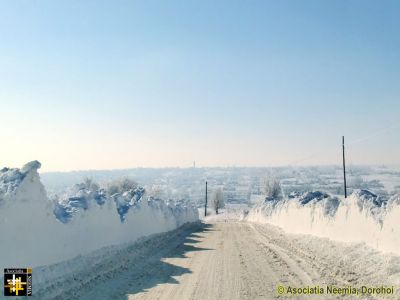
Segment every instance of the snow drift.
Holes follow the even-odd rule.
[[[125,185],[123,180],[104,189],[89,180],[74,186],[61,195],[54,195],[49,198],[41,182],[37,171],[41,166],[39,162],[35,161],[27,164],[22,169],[14,169],[4,168],[0,170],[0,268],[7,267],[32,267],[60,262],[105,246],[115,245],[136,240],[140,237],[156,233],[168,231],[176,228],[187,222],[193,222],[198,220],[198,214],[197,210],[185,202],[167,202],[151,197],[147,197],[144,189],[136,185]]]
[[[322,192],[292,193],[287,198],[277,199],[267,199],[257,205],[248,213],[246,220],[256,222],[269,223],[280,227],[289,233],[309,234],[321,237],[327,237],[337,241],[364,243],[378,250],[400,254],[400,195],[396,195],[387,200],[376,195],[366,190],[355,190],[351,196],[346,199],[338,198]]]

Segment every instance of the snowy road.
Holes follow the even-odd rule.
[[[168,258],[164,261],[190,270],[191,272],[175,278],[180,284],[167,283],[161,284],[145,292],[129,297],[129,299],[258,299],[267,299],[273,296],[277,285],[281,283],[289,283],[299,285],[306,285],[319,277],[311,271],[304,271],[307,267],[303,260],[296,256],[289,256],[287,252],[275,244],[272,244],[267,232],[259,226],[238,222],[217,222],[192,238],[194,243],[190,243],[199,250],[188,252],[185,258]]]
[[[382,255],[360,244],[348,245],[308,236],[288,235],[276,227],[230,220],[224,220],[200,225],[189,225],[169,233],[157,236],[138,244],[99,254],[80,272],[71,272],[71,276],[60,278],[57,293],[49,294],[45,285],[36,295],[41,299],[49,298],[66,299],[244,299],[278,299],[277,285],[297,287],[335,285],[341,287],[366,285],[370,286],[391,285],[399,288],[400,280],[400,258],[396,256]],[[317,295],[314,299],[337,299],[326,295]],[[398,291],[396,295],[387,299],[399,299]],[[354,299],[351,295],[340,299]],[[356,299],[371,299],[365,296]],[[292,295],[290,299],[300,299]]]
[[[193,250],[186,253],[185,257],[176,257],[166,258],[165,262],[190,270],[190,272],[173,278],[180,284],[172,283],[162,283],[148,290],[129,297],[130,299],[278,299],[277,286],[303,287],[316,285],[323,286],[332,284],[340,287],[362,284],[370,285],[388,284],[388,274],[372,275],[374,271],[378,273],[377,267],[383,267],[378,255],[375,259],[365,253],[365,249],[352,249],[357,258],[343,257],[342,252],[338,252],[343,258],[337,258],[338,253],[329,253],[326,248],[341,251],[345,250],[340,245],[320,239],[326,243],[325,248],[311,242],[297,240],[284,234],[275,227],[244,222],[227,221],[213,223],[203,231],[192,236],[187,245],[194,246]],[[326,294],[313,297],[317,299],[324,299],[335,298]],[[391,299],[398,299],[394,295]],[[354,298],[348,295],[348,299]]]

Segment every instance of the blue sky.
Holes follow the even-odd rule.
[[[340,140],[343,133],[349,142],[372,135],[369,139],[348,146],[350,162],[368,164],[399,163],[400,133],[400,3],[396,1],[108,1],[27,1],[3,1],[0,5],[0,88],[1,135],[0,165],[18,166],[32,159],[41,160],[44,170],[103,169],[137,167],[191,166],[193,159],[201,166],[255,166],[286,165],[315,153],[312,159],[303,160],[302,164],[340,164]]]

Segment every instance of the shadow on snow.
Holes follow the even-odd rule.
[[[173,258],[185,258],[188,252],[214,250],[195,246],[203,239],[202,233],[212,230],[212,225],[199,222],[184,225],[179,228],[169,232],[163,233],[140,239],[134,243],[119,246],[105,257],[99,259],[88,266],[83,266],[79,273],[74,272],[67,278],[62,278],[64,288],[49,293],[48,289],[38,292],[33,298],[41,298],[41,292],[49,298],[53,299],[127,299],[129,295],[134,295],[164,283],[177,284],[179,283],[174,277],[192,272],[188,269],[168,263],[164,259]],[[52,279],[51,287],[59,286],[61,282]],[[88,261],[81,256],[82,264]],[[101,249],[98,253],[104,253]]]

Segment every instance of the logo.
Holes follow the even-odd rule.
[[[32,269],[28,268],[24,269],[23,268],[19,269],[15,268],[8,268],[4,270],[4,296],[32,296]]]

